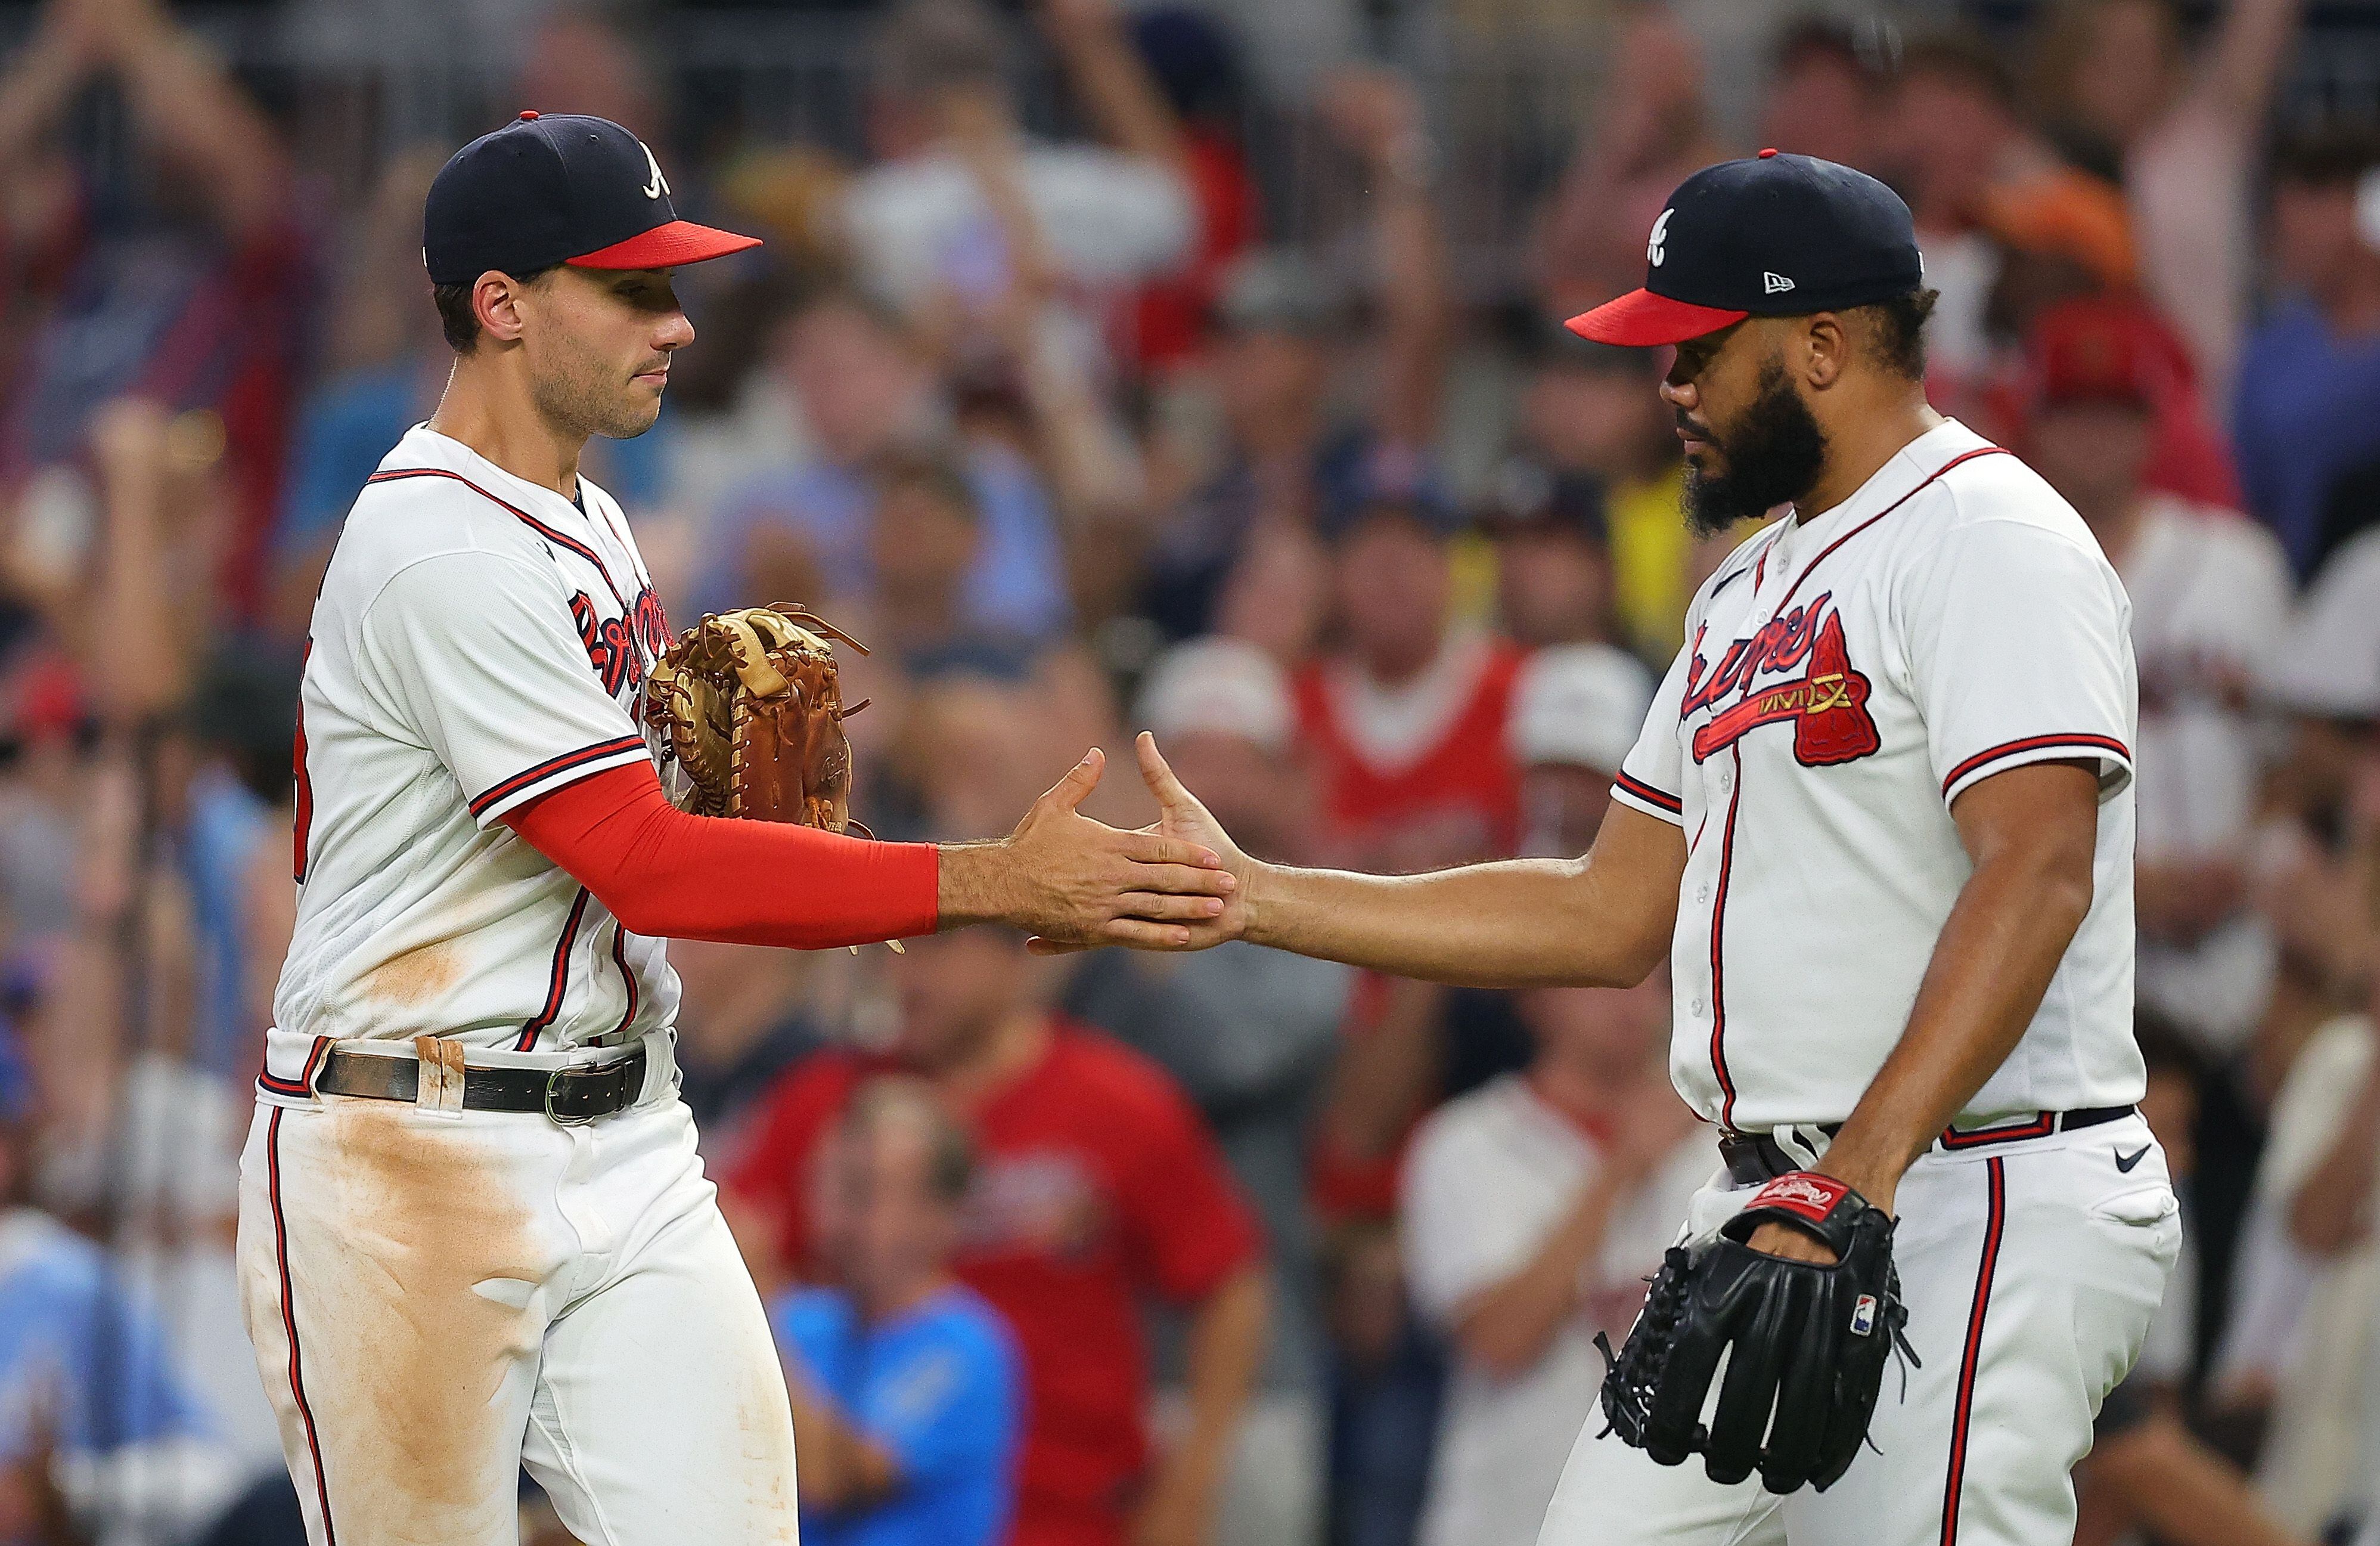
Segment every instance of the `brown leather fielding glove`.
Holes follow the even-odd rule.
[[[843,705],[832,640],[839,640],[866,655],[867,649],[813,614],[786,603],[707,615],[664,651],[647,675],[644,719],[662,734],[664,765],[674,761],[683,776],[666,781],[675,804],[693,814],[795,822],[838,833],[860,826],[847,817],[853,762],[841,721],[867,704]]]

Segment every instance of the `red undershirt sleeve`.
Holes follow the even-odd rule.
[[[639,761],[601,771],[537,797],[501,817],[523,839],[585,885],[632,933],[813,950],[932,933],[937,924],[938,851],[930,845],[873,842],[786,823],[698,817],[671,806],[650,762]]]

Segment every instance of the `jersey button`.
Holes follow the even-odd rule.
[[[1702,1016],[1706,1008],[1706,1000],[1700,996],[1696,996],[1690,1003],[1690,1013],[1696,1016]]]
[[[1713,888],[1706,883],[1698,888],[1696,895],[1696,902],[1704,904],[1707,904],[1711,899],[1713,893]]]
[[[1718,773],[1718,784],[1722,790],[1731,787],[1732,780],[1732,768],[1722,767]]]

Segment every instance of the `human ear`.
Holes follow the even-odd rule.
[[[523,300],[525,286],[510,275],[492,270],[481,274],[473,286],[472,306],[485,334],[503,342],[518,341],[524,329]]]
[[[1801,377],[1811,389],[1823,391],[1834,384],[1844,373],[1853,344],[1849,328],[1839,313],[1821,312],[1804,319],[1791,353],[1798,355]]]

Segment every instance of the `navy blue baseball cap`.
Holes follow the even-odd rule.
[[[1879,302],[1919,288],[1923,265],[1907,204],[1881,181],[1846,165],[1772,150],[1704,168],[1679,186],[1650,232],[1645,286],[1568,321],[1570,331],[1596,342],[1637,347],[1678,344],[1755,315],[1795,316]]]
[[[432,285],[467,285],[492,270],[517,275],[562,263],[583,268],[625,270],[661,268],[702,262],[761,245],[759,239],[678,219],[666,179],[651,152],[630,130],[601,117],[524,112],[514,121],[455,152],[433,181],[425,202],[423,256]]]

